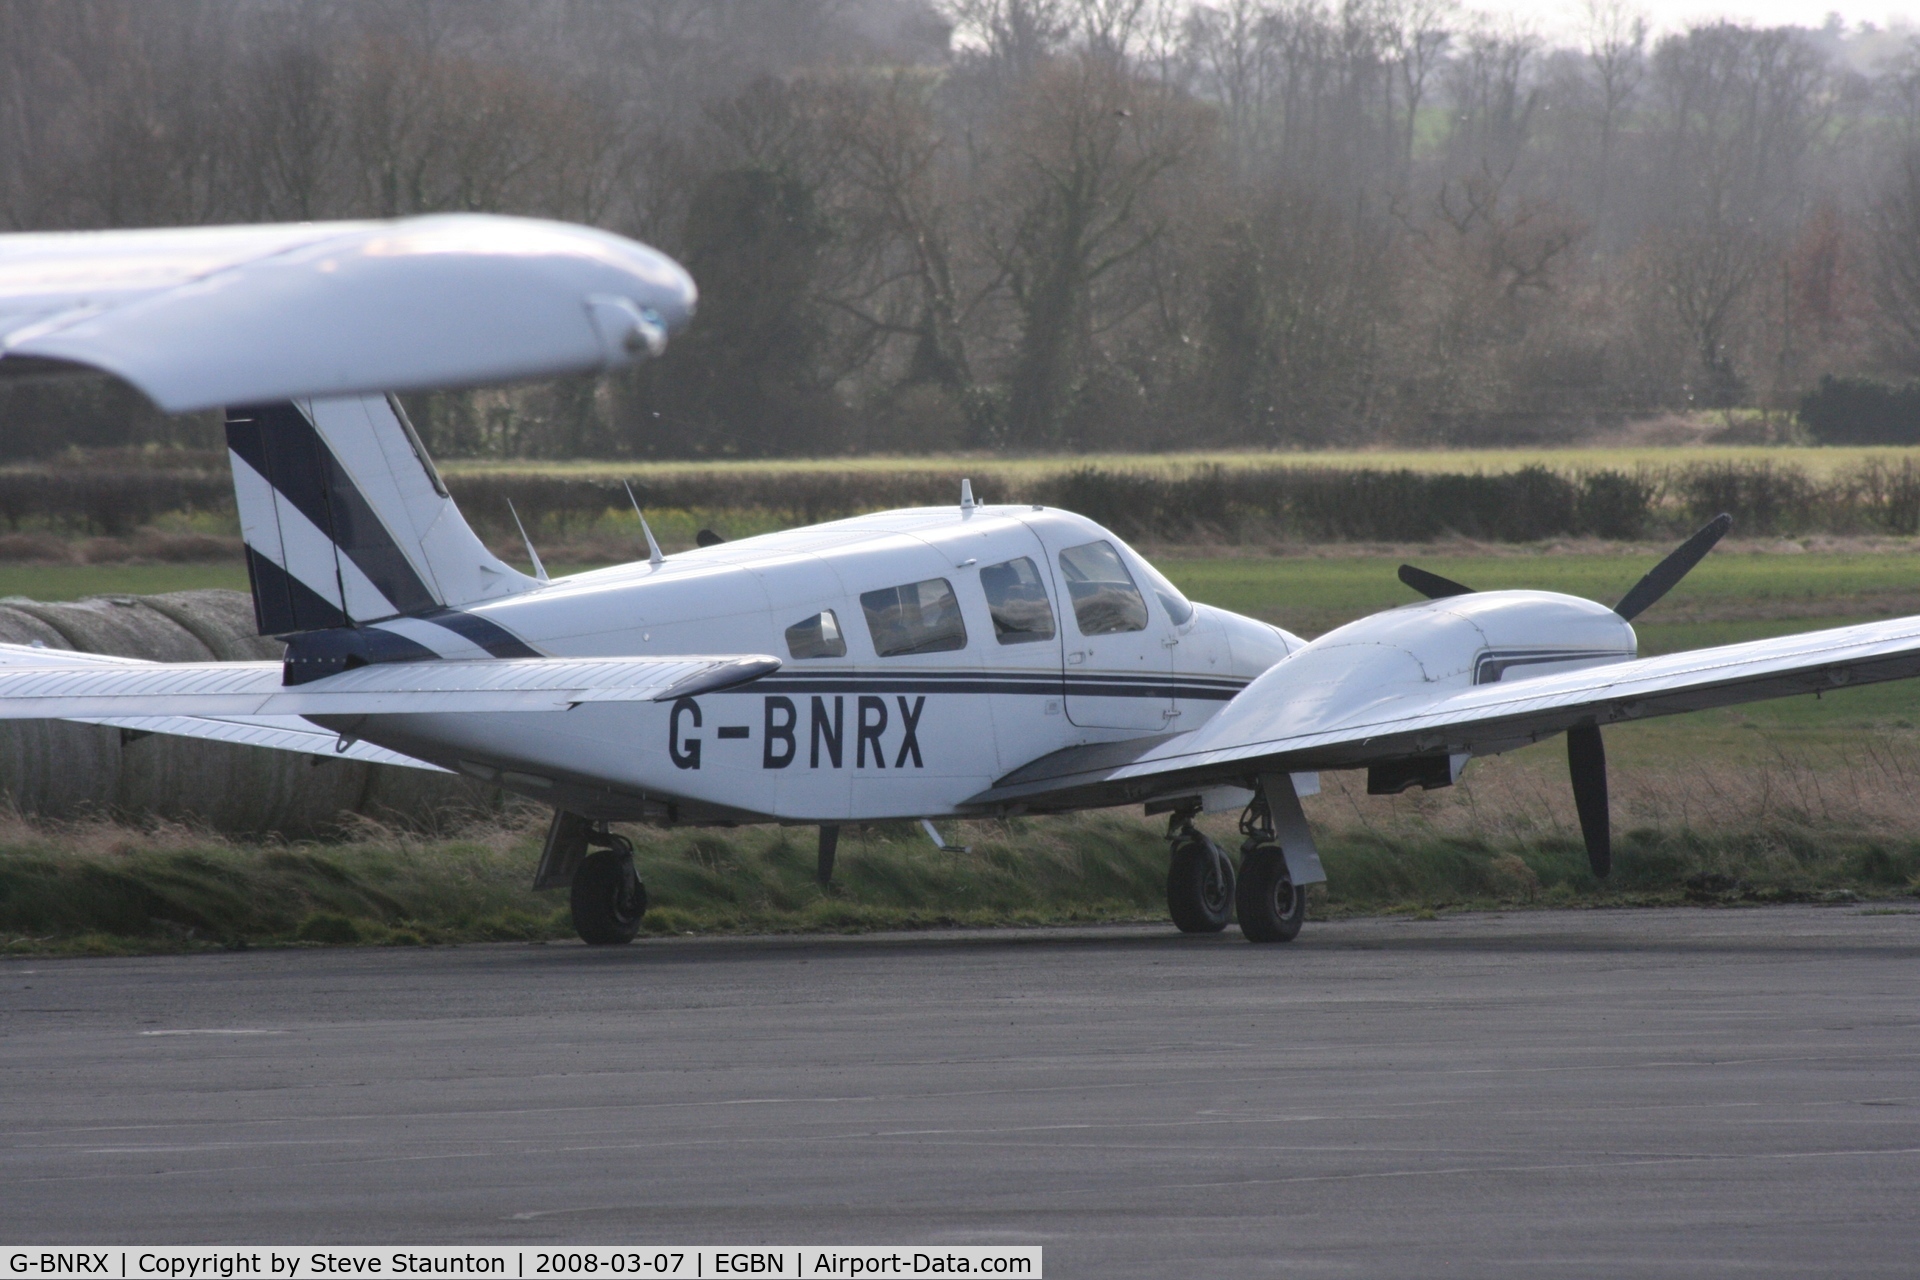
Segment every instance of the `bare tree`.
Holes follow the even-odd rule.
[[[1079,363],[1104,318],[1096,314],[1096,292],[1147,250],[1165,230],[1152,202],[1158,186],[1203,143],[1199,120],[1165,89],[1141,83],[1103,58],[1079,57],[1062,60],[1035,77],[1028,91],[1010,104],[991,196],[997,216],[985,226],[982,245],[993,260],[1018,315],[1020,336],[1007,374],[1007,428],[1011,439],[1027,445],[1060,445]]]
[[[1451,142],[1456,161],[1469,169],[1491,168],[1510,175],[1528,142],[1540,94],[1531,74],[1539,45],[1538,38],[1523,30],[1484,22],[1465,35],[1458,55],[1449,66],[1448,91],[1454,114]]]
[[[1588,34],[1587,56],[1598,90],[1598,123],[1599,145],[1594,168],[1593,222],[1604,224],[1615,147],[1624,116],[1638,91],[1645,69],[1645,48],[1649,29],[1646,15],[1623,0],[1588,0],[1586,10]]]
[[[950,215],[953,192],[946,176],[949,144],[936,127],[928,78],[898,70],[875,90],[843,95],[835,128],[846,141],[845,168],[848,183],[871,206],[887,240],[899,250],[899,275],[883,270],[883,279],[911,279],[908,314],[893,319],[872,315],[850,302],[841,303],[871,326],[913,341],[907,380],[931,382],[963,397],[974,391],[974,376],[965,338],[965,322],[972,305],[961,294]]]
[[[1579,47],[1553,49],[1524,29],[1464,19],[1453,0],[334,0],[0,0],[0,226],[52,228],[492,210],[586,221],[650,239],[694,266],[705,299],[700,318],[664,361],[618,379],[433,398],[419,416],[436,438],[469,450],[781,452],[924,443],[1303,442],[1375,430],[1415,437],[1459,423],[1537,420],[1568,401],[1608,414],[1701,403],[1784,402],[1820,374],[1920,368],[1920,43],[1883,68],[1855,70],[1887,34],[1697,22],[1652,40],[1634,0],[1591,0]]]
[[[1271,50],[1266,38],[1272,15],[1268,0],[1228,0],[1218,5],[1196,5],[1188,16],[1185,38],[1199,91],[1220,104],[1237,177],[1243,181],[1252,178],[1263,160],[1262,132],[1270,113]]]
[[[963,41],[978,44],[993,71],[1013,82],[1023,81],[1035,74],[1065,45],[1074,28],[1073,0],[951,0],[949,11]]]
[[[1398,67],[1402,101],[1405,118],[1403,162],[1408,177],[1412,168],[1419,129],[1419,115],[1430,82],[1453,38],[1449,25],[1458,9],[1453,0],[1407,0],[1389,12],[1390,45]]]
[[[1870,220],[1875,265],[1873,295],[1882,324],[1877,337],[1883,360],[1910,376],[1920,376],[1920,143],[1909,143],[1901,151],[1871,209]]]
[[[242,161],[245,174],[258,188],[257,217],[273,220],[311,220],[329,215],[344,203],[345,191],[335,164],[343,138],[338,69],[330,56],[334,49],[310,29],[254,58],[245,78],[240,117],[246,127],[247,143]]]
[[[1746,382],[1736,363],[1735,344],[1742,308],[1766,258],[1762,240],[1752,225],[1702,223],[1673,231],[1660,239],[1658,256],[1665,285],[1675,313],[1692,345],[1702,380],[1689,400],[1700,407],[1725,408],[1739,403]]]

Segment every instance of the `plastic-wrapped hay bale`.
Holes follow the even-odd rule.
[[[0,720],[0,789],[23,813],[65,816],[108,806],[116,793],[120,770],[120,743],[117,731],[53,721]],[[13,601],[0,601],[0,641],[29,644],[37,641],[51,648],[75,648],[60,631],[30,610],[13,607]]]
[[[198,821],[225,832],[311,834],[335,826],[344,813],[417,815],[437,810],[491,807],[498,803],[492,790],[450,775],[163,735],[129,735],[117,729],[52,721],[0,721],[0,792],[25,814],[61,818],[104,813],[133,818],[152,816]],[[163,661],[278,660],[282,645],[256,633],[251,601],[242,592],[203,590],[145,597],[111,596],[51,605],[13,598],[0,600],[0,640]]]

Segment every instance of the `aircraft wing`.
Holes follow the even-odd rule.
[[[666,255],[617,235],[566,223],[457,213],[398,220],[0,236],[0,377],[82,368],[102,370],[130,382],[168,413],[301,398],[453,387],[615,368],[657,352],[692,315],[696,293],[690,277]]]
[[[694,655],[652,658],[536,658],[375,664],[297,685],[284,685],[282,664],[272,662],[157,663],[0,644],[0,719],[68,719],[128,724],[129,718],[182,717],[246,722],[259,717],[344,716],[409,713],[560,711],[585,702],[666,700],[733,687],[779,669],[779,660],[763,655]]]
[[[141,734],[164,734],[309,754],[317,756],[443,772],[450,772],[438,766],[362,741],[348,741],[297,716],[240,717],[174,716],[68,717],[70,721],[118,728]]]
[[[1346,768],[1411,757],[1494,753],[1544,739],[1581,724],[1601,725],[1920,675],[1920,619],[1911,617],[1603,665],[1584,670],[1432,692],[1409,691],[1345,710],[1321,696],[1313,667],[1289,668],[1310,651],[1283,660],[1246,688],[1206,725],[1189,732],[1071,748],[1034,760],[967,802],[983,809],[1033,811],[1130,803],[1216,785],[1248,785],[1261,774]],[[1320,657],[1346,662],[1337,651]]]

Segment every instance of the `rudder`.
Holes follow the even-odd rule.
[[[490,554],[462,517],[402,409],[392,397],[357,396],[231,408],[227,415],[227,437],[258,625],[262,634],[278,635],[358,624],[509,596],[539,585]]]

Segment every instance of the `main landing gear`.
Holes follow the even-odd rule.
[[[1236,892],[1236,908],[1243,936],[1250,942],[1289,942],[1297,936],[1305,919],[1306,889],[1293,883],[1282,851],[1276,845],[1250,848],[1244,855]]]
[[[1171,851],[1167,892],[1168,911],[1177,928],[1186,933],[1216,933],[1237,915],[1243,937],[1255,943],[1288,942],[1297,936],[1305,919],[1306,885],[1296,882],[1296,866],[1311,879],[1324,878],[1289,778],[1265,779],[1241,818],[1240,830],[1244,838],[1238,872],[1226,851],[1192,824],[1198,809],[1178,809],[1170,818],[1168,835]],[[1268,799],[1269,789],[1283,792],[1276,799],[1282,814],[1278,825]],[[1297,845],[1291,859],[1283,844]]]
[[[587,854],[576,869],[570,891],[572,921],[579,936],[589,945],[618,945],[633,941],[648,905],[646,892],[634,865],[632,844],[624,837],[603,832],[599,836],[608,846]]]
[[[1260,787],[1242,815],[1239,826],[1245,838],[1242,848],[1242,863],[1235,904],[1244,938],[1255,943],[1290,942],[1298,935],[1305,918],[1306,891],[1304,885],[1296,885],[1274,821],[1265,786]],[[1287,795],[1297,812],[1299,806],[1289,781]]]
[[[616,945],[628,943],[636,936],[649,901],[635,867],[633,846],[625,837],[612,833],[606,824],[565,810],[555,812],[534,882],[535,890],[569,888],[573,927],[584,942],[593,945]]]
[[[1184,933],[1218,933],[1226,927],[1234,909],[1236,876],[1233,864],[1225,850],[1191,824],[1189,813],[1177,812],[1170,819],[1168,837],[1172,849],[1167,885],[1168,912],[1177,928]]]

